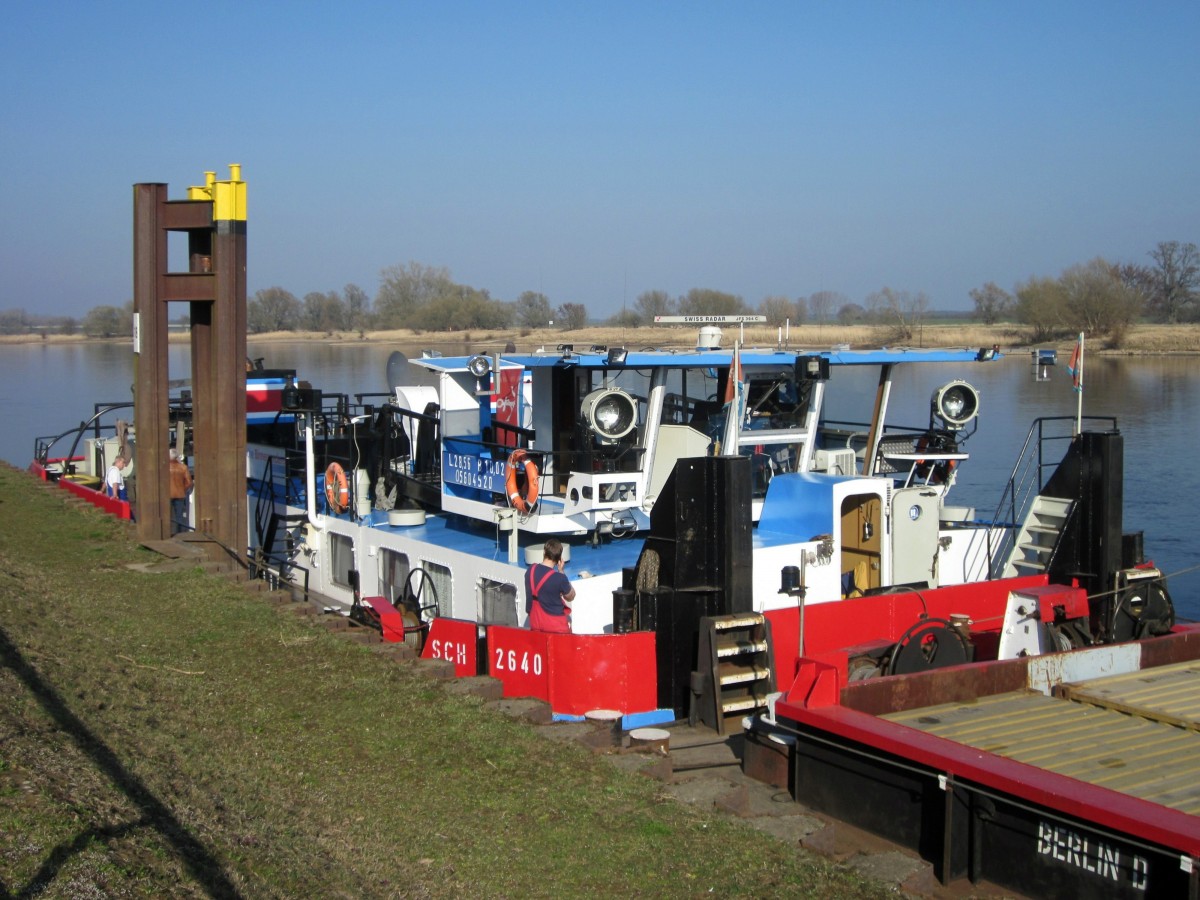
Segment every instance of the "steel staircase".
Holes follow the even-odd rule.
[[[1044,496],[1039,494],[1034,497],[1027,514],[1015,538],[1001,577],[1025,575],[1046,571],[1055,552],[1064,529],[1074,507],[1074,500]]]
[[[695,725],[699,720],[724,736],[728,719],[738,719],[766,707],[767,697],[775,688],[773,648],[769,622],[757,612],[700,618],[697,670],[692,673],[689,723]]]

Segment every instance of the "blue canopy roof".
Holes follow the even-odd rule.
[[[957,363],[984,362],[1003,357],[1000,352],[978,348],[938,349],[900,347],[863,350],[837,349],[813,349],[777,350],[748,348],[740,351],[741,364],[745,366],[791,366],[798,357],[819,356],[828,359],[831,366],[880,365],[914,363]],[[730,347],[713,350],[654,350],[630,351],[621,365],[609,365],[607,352],[586,350],[527,354],[506,353],[500,357],[501,367],[520,366],[527,368],[566,366],[589,368],[643,368],[660,367],[679,368],[728,367],[732,363],[733,351]],[[465,370],[470,356],[455,357],[423,357],[412,361],[434,371],[448,372]]]

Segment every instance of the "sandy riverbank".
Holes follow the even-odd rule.
[[[315,341],[345,343],[389,343],[407,346],[428,346],[462,353],[503,349],[510,341],[521,351],[568,343],[584,348],[596,344],[633,347],[694,347],[698,328],[690,325],[629,328],[596,327],[567,332],[550,329],[521,330],[517,329],[433,333],[408,330],[321,333],[317,332],[281,332],[250,335],[249,340],[256,344]],[[1109,347],[1103,338],[1088,342],[1088,352],[1118,355],[1200,354],[1200,324],[1182,325],[1137,325],[1130,329],[1119,347]],[[923,326],[909,345],[927,347],[998,346],[1004,351],[1019,351],[1031,348],[1027,329],[1012,325],[937,324]],[[886,330],[866,325],[845,326],[831,325],[802,325],[789,330],[787,345],[792,348],[821,348],[844,344],[859,348],[890,344]],[[61,344],[97,340],[80,335],[2,335],[0,345],[38,343]],[[747,346],[776,346],[780,336],[777,328],[745,327],[744,339]],[[736,326],[724,326],[722,343],[729,346],[740,332]],[[172,334],[171,342],[188,342],[187,334]],[[1059,348],[1069,348],[1073,340],[1060,341]],[[127,341],[124,337],[107,340]]]

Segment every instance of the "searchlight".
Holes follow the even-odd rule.
[[[613,443],[627,436],[637,426],[637,404],[633,397],[622,389],[609,387],[596,390],[587,395],[582,403],[581,412],[586,423],[595,436],[603,443]]]
[[[934,391],[931,399],[930,428],[934,427],[936,422],[940,420],[947,431],[959,431],[978,416],[979,396],[975,388],[965,381],[957,380],[948,383]]]

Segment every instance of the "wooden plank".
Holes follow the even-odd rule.
[[[1062,695],[1069,699],[1155,720],[1185,728],[1200,730],[1200,666],[1193,662],[1185,662],[1168,666],[1062,686]]]
[[[1025,692],[1014,692],[979,698],[973,702],[944,704],[887,715],[882,717],[958,743],[1088,783],[1193,814],[1200,812],[1200,731],[1171,724],[1158,717],[1145,717],[1112,707]],[[1158,685],[1172,685],[1175,679],[1155,679]],[[1196,669],[1195,662],[1182,667]],[[1126,696],[1116,691],[1112,696]]]

